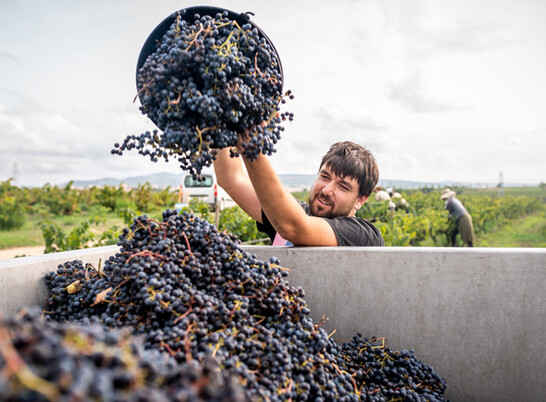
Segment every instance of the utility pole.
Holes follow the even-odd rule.
[[[13,174],[12,179],[13,177],[14,184],[16,184],[17,180],[18,173],[17,162],[16,160],[13,164]]]
[[[498,195],[499,197],[504,195],[504,190],[503,177],[503,173],[504,172],[500,171],[499,178],[498,191]]]

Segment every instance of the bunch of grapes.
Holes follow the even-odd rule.
[[[323,321],[315,324],[310,317],[302,288],[289,286],[286,280],[288,269],[281,267],[277,258],[264,262],[240,248],[238,239],[231,234],[216,231],[215,226],[190,214],[166,210],[161,223],[141,215],[121,235],[119,252],[107,260],[102,268],[96,268],[79,260],[67,261],[45,277],[50,293],[44,312],[45,316],[60,322],[99,323],[113,330],[130,327],[135,335],[143,337],[145,348],[165,352],[181,364],[215,359],[228,377],[236,376],[250,400],[387,400],[405,395],[413,400],[444,401],[445,381],[411,352],[393,352],[384,344],[358,337],[338,345],[322,328]]]
[[[444,379],[439,376],[431,366],[425,364],[416,357],[414,350],[394,351],[387,346],[387,339],[383,337],[379,338],[364,338],[361,334],[357,334],[350,340],[341,344],[339,350],[339,357],[340,366],[345,372],[354,373],[354,381],[359,384],[367,384],[368,394],[372,395],[377,394],[389,401],[402,400],[425,400],[432,401],[443,400],[443,394],[447,385]]]
[[[40,309],[35,308],[20,312],[17,318],[0,320],[0,401],[36,402],[47,401],[150,401],[157,402],[206,400],[225,401],[248,401],[244,390],[234,377],[227,376],[227,372],[219,368],[215,360],[209,359],[201,363],[195,361],[179,363],[169,356],[157,350],[143,348],[139,338],[133,337],[128,329],[116,331],[106,331],[103,326],[62,323],[42,319]]]
[[[158,43],[156,51],[149,55],[137,74],[137,83],[142,113],[148,116],[162,131],[148,131],[138,136],[130,135],[120,144],[115,144],[112,153],[121,155],[125,150],[136,149],[140,154],[149,156],[153,162],[163,158],[176,157],[182,168],[199,177],[203,167],[211,165],[216,149],[237,146],[239,135],[245,135],[243,155],[253,160],[261,153],[271,155],[283,129],[281,122],[294,117],[291,113],[280,113],[280,104],[293,97],[290,90],[283,94],[281,66],[274,48],[266,38],[249,22],[240,26],[236,21],[228,18],[228,11],[212,16],[195,14],[193,23],[188,22],[179,15]]]

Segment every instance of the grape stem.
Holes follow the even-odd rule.
[[[193,360],[192,354],[191,351],[191,343],[189,337],[189,335],[195,324],[195,322],[192,322],[188,327],[185,334],[184,345],[186,357],[186,361],[189,362]]]
[[[193,310],[194,309],[190,306],[186,312],[174,320],[174,324],[178,323],[178,322],[188,316]]]
[[[178,95],[177,99],[173,100],[171,100],[167,103],[170,105],[178,105],[181,99],[181,92],[175,91]]]
[[[194,254],[193,253],[190,246],[189,240],[185,233],[186,232],[182,232],[182,234],[185,240],[187,247],[187,248],[190,253],[190,254]]]
[[[139,252],[131,254],[129,258],[127,259],[126,263],[130,263],[129,262],[133,257],[142,256],[146,257],[149,256],[154,258],[158,258],[163,259],[163,255],[156,253],[153,252],[149,250],[146,249]]]
[[[154,82],[154,79],[151,79],[151,80],[144,84],[140,90],[138,91],[133,100],[133,103],[136,102],[137,99],[141,92],[147,88],[148,86]]]
[[[161,342],[160,346],[164,347],[167,351],[172,357],[176,357],[175,356],[180,350],[180,349],[173,351],[171,347],[166,343],[165,342]]]
[[[290,380],[287,386],[284,388],[278,390],[278,393],[281,394],[285,393],[290,392],[293,386],[293,380],[291,377]],[[288,399],[291,400],[291,399],[292,398]]]

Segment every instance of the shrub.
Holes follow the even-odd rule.
[[[24,194],[19,188],[11,185],[11,179],[0,183],[0,230],[8,230],[22,227],[26,221],[25,204],[22,202]]]
[[[7,230],[19,228],[25,224],[26,220],[26,216],[23,205],[14,197],[7,196],[0,199],[0,230]]]
[[[224,230],[237,236],[242,242],[246,242],[262,238],[266,235],[259,232],[256,226],[256,222],[238,206],[234,206],[225,209],[221,212],[219,220],[219,230],[224,231]]]

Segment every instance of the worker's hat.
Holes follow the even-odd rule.
[[[443,200],[445,200],[451,197],[456,195],[456,192],[455,192],[448,188],[442,190],[440,198]]]

